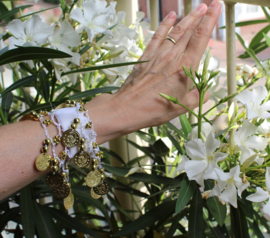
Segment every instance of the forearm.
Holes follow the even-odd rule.
[[[17,191],[46,173],[38,171],[35,167],[35,160],[41,152],[42,144],[46,137],[43,129],[39,121],[28,120],[0,127],[0,162],[2,171],[0,174],[0,200]],[[93,123],[94,129],[97,134],[97,143],[101,144],[109,140],[125,134],[125,120],[118,115],[117,108],[114,107],[113,96],[111,95],[100,95],[85,105],[89,112],[89,116]],[[46,127],[51,138],[58,134],[57,127],[52,124]],[[63,150],[63,146],[61,143],[56,146],[56,154]],[[52,156],[51,146],[49,152]]]

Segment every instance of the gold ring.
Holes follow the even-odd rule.
[[[167,37],[164,39],[169,40],[174,44],[176,44],[176,41],[172,38],[167,36]]]

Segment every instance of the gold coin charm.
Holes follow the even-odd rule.
[[[74,162],[78,167],[83,168],[87,167],[91,165],[91,156],[88,152],[84,151],[80,151],[76,153],[74,157]]]
[[[43,153],[39,155],[36,160],[35,163],[36,168],[40,171],[44,171],[48,169],[47,168],[49,167],[49,162],[51,158],[51,156],[50,155],[45,153],[45,154]]]
[[[74,129],[70,129],[66,131],[65,131],[62,136],[62,142],[64,146],[71,147],[77,146],[79,143],[80,137],[79,133],[75,130]]]
[[[93,188],[94,192],[98,195],[105,195],[109,192],[110,188],[108,182],[104,181],[102,181],[99,185]]]
[[[95,193],[92,187],[91,192],[91,194],[92,198],[97,199],[99,199],[101,196]]]
[[[64,199],[68,197],[71,191],[69,186],[65,183],[64,182],[61,186],[53,188],[53,194],[54,198],[59,199],[59,200]]]
[[[74,196],[71,191],[69,195],[67,196],[69,197],[66,197],[63,201],[65,209],[68,210],[72,208],[74,204]]]
[[[58,173],[55,173],[51,172],[46,175],[46,179],[45,179],[48,186],[53,187],[51,188],[55,188],[61,186],[63,184],[63,180],[62,176]]]
[[[92,187],[94,187],[98,185],[101,181],[101,174],[96,170],[97,171],[92,171],[88,174],[86,178],[86,182],[87,186]]]

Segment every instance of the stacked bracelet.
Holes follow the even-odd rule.
[[[109,185],[105,180],[104,168],[101,165],[101,159],[103,156],[96,141],[96,134],[93,129],[93,126],[87,111],[84,107],[83,103],[76,103],[73,101],[68,100],[51,112],[40,112],[40,114],[33,112],[30,113],[30,117],[35,120],[39,120],[44,130],[47,139],[44,140],[43,144],[42,153],[36,158],[36,168],[41,171],[46,171],[50,166],[50,171],[46,176],[46,183],[53,189],[53,196],[57,199],[64,199],[64,205],[67,210],[73,206],[74,201],[74,197],[71,191],[69,180],[69,173],[68,164],[73,160],[76,166],[80,168],[86,168],[91,169],[86,178],[86,182],[87,186],[91,187],[91,196],[96,199],[109,192]],[[58,129],[58,134],[54,138],[50,138],[46,127],[53,123]],[[55,147],[59,144],[60,140],[65,147],[65,150],[60,153],[58,158],[55,152]],[[47,153],[50,145],[52,146],[53,158]],[[43,120],[43,116],[49,116],[52,118]]]

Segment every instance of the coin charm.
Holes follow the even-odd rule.
[[[43,171],[47,170],[47,169],[49,166],[49,160],[50,162],[51,157],[50,155],[46,153],[41,153],[43,154],[40,154],[37,158],[35,162],[36,167],[39,171]]]
[[[87,186],[91,187],[95,187],[96,186],[100,183],[101,179],[101,175],[99,171],[98,173],[97,169],[96,171],[92,171],[88,174],[86,178],[86,182]]]
[[[92,187],[91,192],[91,194],[92,198],[97,199],[99,199],[101,196],[95,193]]]
[[[63,184],[63,180],[62,176],[58,173],[55,173],[51,172],[46,175],[46,180],[45,178],[47,185],[53,188],[55,188],[61,186]]]
[[[77,131],[73,129],[68,129],[70,130],[65,131],[62,136],[62,142],[64,145],[65,146],[69,147],[69,148],[77,146],[79,143],[80,136],[78,132]]]
[[[70,193],[70,187],[65,183],[64,182],[61,186],[53,188],[53,194],[54,198],[59,199],[59,200],[64,199],[68,197]]]
[[[108,182],[104,181],[102,181],[99,185],[93,188],[93,191],[98,195],[105,195],[109,192],[110,188]]]
[[[91,165],[91,157],[90,153],[89,153],[85,151],[80,151],[76,153],[74,157],[74,162],[78,167],[83,168],[87,167]]]
[[[71,193],[67,196],[69,197],[66,197],[63,201],[65,209],[68,210],[72,208],[74,204],[74,196],[72,192],[69,192]]]

